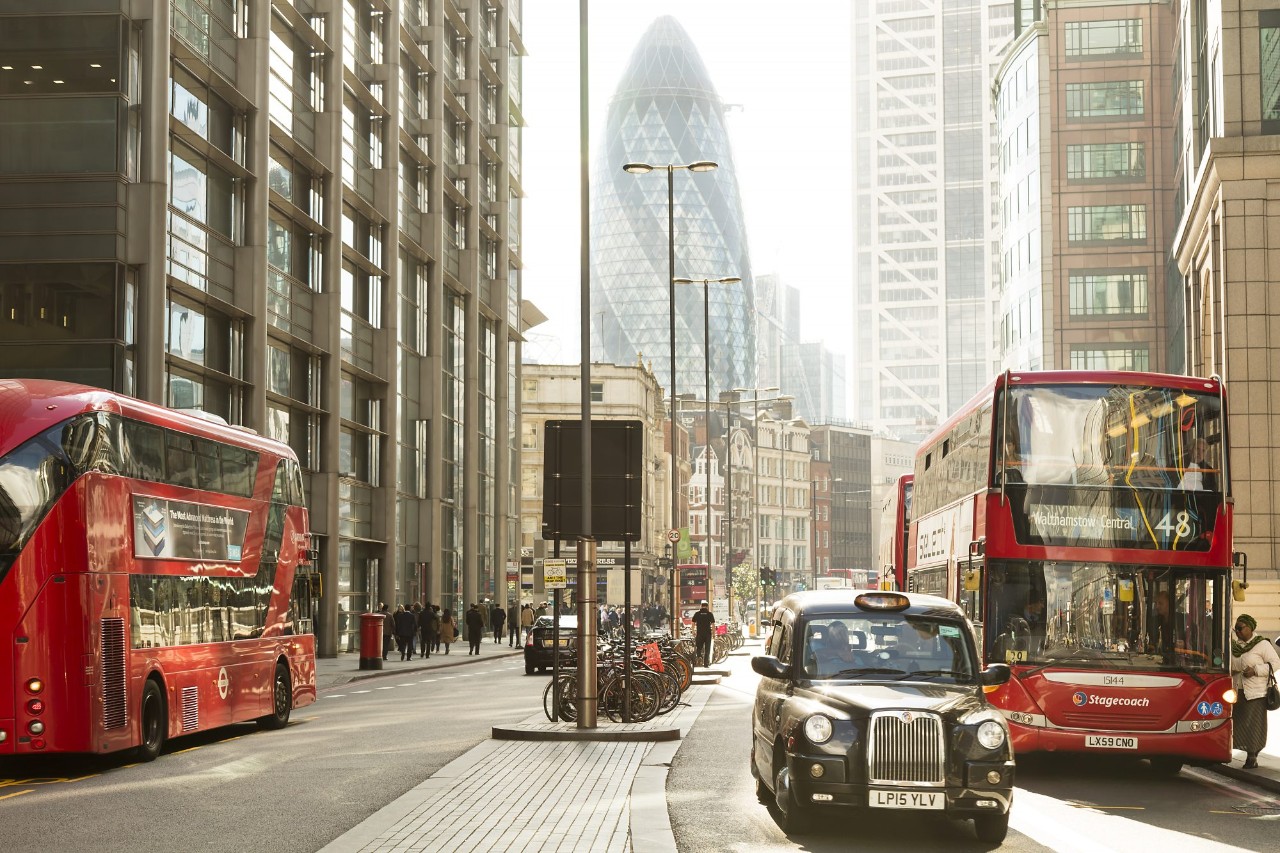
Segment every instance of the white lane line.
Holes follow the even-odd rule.
[[[1108,813],[1105,807],[1092,808],[1069,804],[1017,787],[1010,815],[1010,828],[1059,853],[1100,853],[1118,850],[1195,850],[1199,853],[1236,853],[1244,849],[1205,838],[1161,827],[1130,817]]]
[[[357,690],[351,692],[354,694],[365,694],[370,693],[373,691],[366,689],[364,690]]]
[[[375,689],[380,690],[388,690],[395,689],[395,687],[393,686],[381,686],[383,687],[378,687]]]
[[[417,682],[420,684],[432,683],[436,681],[438,679],[428,679]]]
[[[412,683],[403,683],[396,686],[401,687],[411,687],[415,685]]]
[[[334,695],[327,695],[321,698],[331,699],[340,698],[345,698],[346,694],[338,694]]]

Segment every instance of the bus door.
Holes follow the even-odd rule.
[[[968,542],[967,556],[957,558],[956,565],[958,578],[958,590],[954,599],[961,607],[973,625],[977,635],[978,649],[984,648],[983,637],[984,610],[983,601],[986,583],[985,560],[985,542],[981,539]]]

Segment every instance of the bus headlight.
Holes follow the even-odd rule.
[[[818,744],[824,743],[831,738],[833,731],[832,721],[827,716],[820,714],[815,714],[808,717],[805,721],[803,728],[805,736],[811,743]]]
[[[1004,726],[993,720],[988,720],[978,725],[976,736],[980,745],[989,750],[997,749],[1004,744],[1006,737]]]
[[[1222,698],[1225,703],[1230,704],[1235,704],[1238,699],[1237,693],[1232,687],[1223,692]]]

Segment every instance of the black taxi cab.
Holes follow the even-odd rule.
[[[1014,758],[1006,721],[986,700],[984,691],[1009,681],[1010,671],[1006,664],[991,664],[981,671],[972,627],[960,609],[947,599],[922,594],[844,589],[796,593],[786,598],[773,610],[773,630],[765,650],[751,665],[761,677],[754,704],[751,767],[761,802],[775,806],[784,831],[801,831],[816,812],[839,807],[940,811],[957,818],[972,818],[979,840],[999,844],[1006,836],[1014,779]]]

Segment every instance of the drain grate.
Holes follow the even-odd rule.
[[[1272,806],[1240,805],[1235,805],[1232,810],[1240,813],[1253,816],[1271,816],[1280,815],[1280,805]]]

